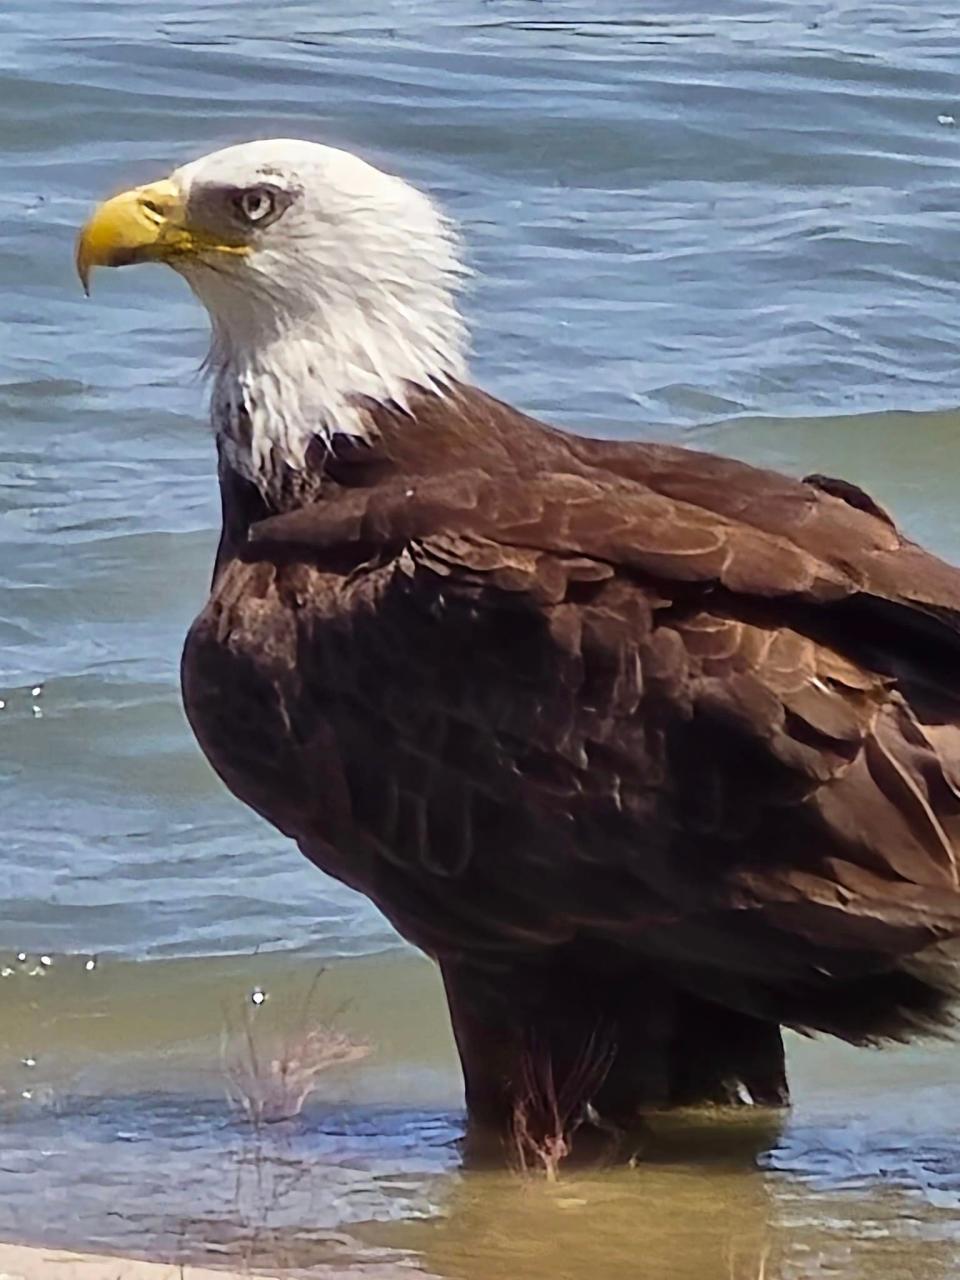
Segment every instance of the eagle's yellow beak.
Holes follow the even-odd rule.
[[[165,180],[129,190],[111,198],[97,208],[78,236],[76,251],[76,267],[85,291],[89,293],[90,276],[96,266],[119,266],[148,261],[168,262],[206,252],[217,251],[235,254],[248,252],[246,246],[191,227],[187,223],[184,195],[175,181]]]

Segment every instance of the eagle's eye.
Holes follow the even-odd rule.
[[[278,211],[278,204],[276,192],[272,188],[260,185],[244,190],[236,197],[236,208],[245,221],[251,224],[263,224],[274,216]]]

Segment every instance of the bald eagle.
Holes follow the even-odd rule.
[[[906,540],[886,513],[854,485],[817,476],[803,481],[677,446],[584,439],[547,426],[496,400],[470,383],[456,293],[462,274],[456,231],[425,195],[342,150],[281,139],[228,148],[103,203],[80,233],[76,263],[85,285],[94,266],[165,261],[184,277],[210,314],[209,366],[224,520],[209,599],[189,633],[181,662],[185,709],[202,749],[229,789],[283,832],[319,867],[364,894],[442,969],[473,1125],[506,1134],[532,1092],[530,1062],[546,1064],[568,1128],[588,1122],[629,1133],[649,1110],[690,1104],[787,1102],[782,1027],[870,1044],[947,1027],[955,979],[949,942],[960,933],[960,572]]]

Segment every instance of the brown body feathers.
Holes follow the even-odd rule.
[[[785,1099],[780,1025],[831,1033],[861,1043],[943,1026],[951,983],[948,941],[960,932],[960,573],[905,540],[885,513],[855,486],[817,476],[804,483],[728,460],[667,446],[590,441],[557,432],[466,386],[443,396],[416,395],[408,413],[370,406],[371,444],[339,438],[332,454],[318,449],[307,475],[281,477],[271,500],[222,466],[224,529],[212,594],[187,639],[182,674],[187,712],[204,750],[230,789],[284,831],[321,867],[371,897],[404,935],[441,962],[475,1118],[506,1126],[534,1043],[561,1077],[593,1042],[605,1045],[591,1112],[626,1127],[643,1108],[671,1103]]]

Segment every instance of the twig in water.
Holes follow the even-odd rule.
[[[529,1175],[535,1171],[543,1172],[548,1182],[557,1182],[561,1165],[572,1153],[574,1133],[590,1118],[592,1100],[605,1081],[617,1050],[611,1039],[593,1032],[559,1086],[551,1053],[533,1042],[523,1055],[520,1091],[514,1104],[511,1129],[512,1163],[521,1174]]]
[[[356,1040],[327,1021],[311,1023],[311,1003],[324,970],[320,970],[304,998],[297,1026],[290,1028],[271,1044],[258,1034],[256,1023],[259,1013],[257,1008],[245,1007],[242,1026],[238,1032],[225,1025],[222,1039],[221,1056],[229,1101],[255,1126],[291,1119],[300,1114],[305,1103],[318,1086],[320,1077],[332,1068],[353,1064],[365,1058],[372,1051],[369,1044]]]

